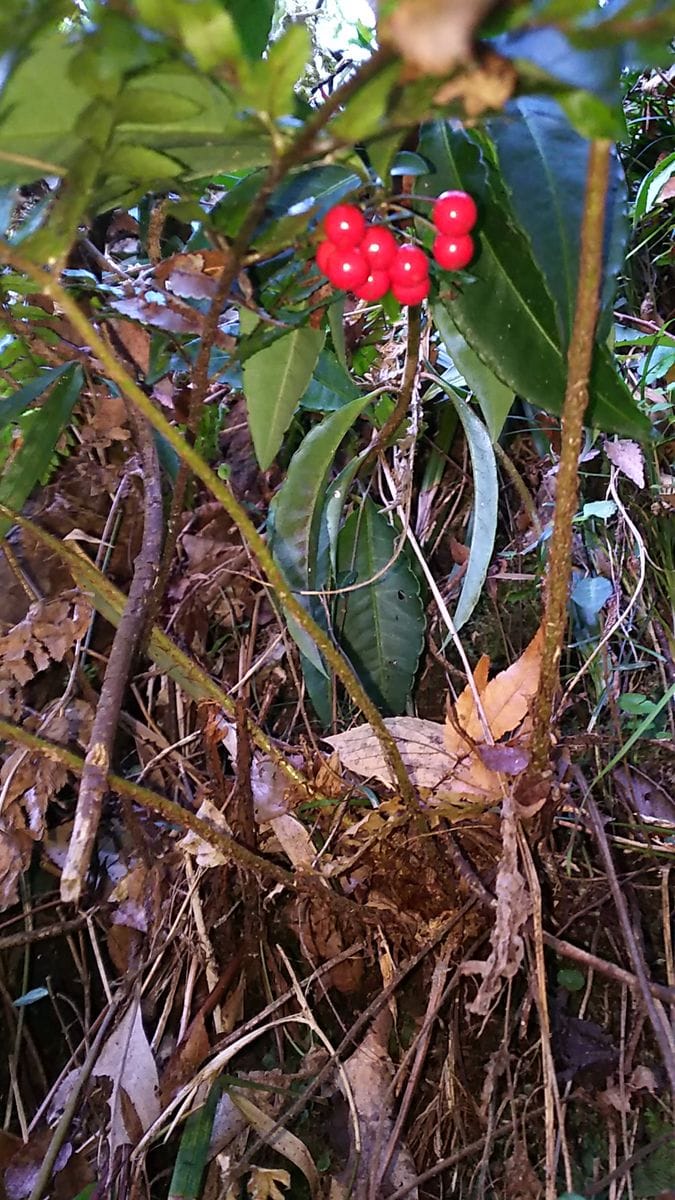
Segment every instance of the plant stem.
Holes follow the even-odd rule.
[[[402,799],[412,809],[415,805],[414,791],[395,740],[388,730],[379,712],[342,654],[293,594],[262,537],[228,485],[203,461],[197,452],[155,406],[114,355],[75,301],[54,277],[16,252],[7,243],[0,243],[0,261],[8,263],[34,280],[44,292],[56,301],[83,339],[97,356],[106,373],[156,430],[163,435],[179,456],[214,495],[237,526],[245,542],[253,553],[280,603],[314,641],[354,702],[359,706],[380,742],[387,763],[398,785]]]
[[[385,449],[391,437],[395,434],[408,411],[411,403],[419,365],[421,329],[421,310],[419,304],[408,308],[406,356],[399,396],[394,409],[384,423],[372,445],[368,450],[359,469],[359,473],[370,467],[380,451]]]
[[[142,544],[136,559],[128,598],[113,640],[90,735],[78,798],[74,824],[61,877],[61,897],[64,902],[79,902],[90,861],[101,813],[106,784],[122,704],[132,664],[143,635],[161,551],[163,528],[162,499],[159,462],[151,427],[145,418],[133,412],[143,471],[144,513]]]
[[[589,381],[598,313],[602,268],[603,241],[611,143],[605,139],[591,142],[587,175],[585,203],[581,235],[580,264],[574,323],[567,358],[567,382],[562,414],[561,451],[558,473],[554,525],[550,544],[544,617],[544,640],[541,678],[535,706],[531,762],[519,790],[519,798],[526,807],[533,796],[541,796],[544,781],[548,792],[552,720],[555,696],[559,685],[559,669],[567,623],[568,600],[572,561],[572,531],[578,500],[578,461],[582,443],[584,417],[589,397]],[[540,811],[538,823],[542,829],[552,816],[550,802]]]

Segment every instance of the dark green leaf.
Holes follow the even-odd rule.
[[[646,174],[641,183],[636,197],[633,216],[635,225],[652,210],[654,206],[660,203],[660,196],[665,186],[675,175],[675,151],[658,162],[654,168]]]
[[[359,396],[359,389],[338,361],[334,354],[329,351],[322,351],[310,383],[300,402],[301,407],[310,411],[327,412],[337,411]]]
[[[300,327],[283,336],[271,345],[247,359],[243,369],[243,385],[246,398],[251,434],[258,461],[263,471],[270,466],[281,445],[299,401],[310,381],[325,339],[325,332],[307,327]],[[242,309],[242,332],[250,332],[257,320],[256,316]]]
[[[471,266],[473,281],[462,284],[460,293],[449,303],[450,316],[474,352],[506,386],[529,402],[548,411],[560,412],[565,392],[566,364],[560,342],[554,305],[528,243],[509,210],[508,196],[467,135],[439,122],[424,127],[420,145],[422,153],[437,167],[435,176],[421,181],[418,188],[434,195],[450,187],[463,187],[477,198],[481,214],[477,234],[477,256]],[[595,357],[587,422],[606,430],[641,438],[649,435],[650,425],[611,366],[611,361],[600,352]]]
[[[21,509],[36,484],[47,470],[57,442],[70,417],[81,390],[84,378],[82,368],[78,365],[70,365],[56,382],[48,399],[41,409],[33,415],[25,433],[23,444],[6,467],[0,479],[0,503],[17,511]],[[0,517],[0,537],[4,537],[11,525],[11,519]]]
[[[518,222],[527,235],[556,306],[560,334],[564,347],[568,344],[575,311],[582,222],[589,150],[588,142],[576,132],[555,101],[545,97],[526,97],[509,103],[503,116],[490,122],[490,131],[496,148],[500,169]],[[601,304],[604,320],[598,338],[606,337],[612,318],[612,305],[623,260],[628,231],[626,215],[627,193],[623,171],[615,155],[611,165],[608,199],[603,291]]]
[[[400,151],[396,156],[389,172],[393,176],[419,176],[427,174],[429,169],[429,164],[418,154],[408,151]]]
[[[59,367],[49,369],[41,373],[20,389],[9,396],[0,399],[0,429],[17,420],[25,410],[29,408],[37,398],[67,372],[72,369],[73,364],[66,364]]]
[[[275,5],[274,0],[238,0],[225,0],[226,6],[232,17],[236,26],[242,46],[247,56],[252,59],[260,58],[266,48],[273,18]]]
[[[298,589],[315,589],[324,586],[325,578],[317,579],[317,558],[319,530],[328,476],[340,443],[357,418],[372,399],[369,395],[360,395],[316,425],[306,436],[291,460],[285,479],[273,503],[273,553],[291,587]]]
[[[341,642],[363,684],[377,704],[392,713],[402,713],[411,690],[424,640],[425,622],[418,581],[408,562],[405,549],[399,547],[401,535],[396,532],[370,499],[366,499],[362,507],[348,518],[338,540],[338,571],[350,577],[356,572],[356,581],[366,585],[340,598],[340,636]]]

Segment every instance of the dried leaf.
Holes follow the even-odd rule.
[[[186,853],[194,855],[197,865],[203,868],[212,868],[225,865],[229,861],[219,849],[207,842],[190,829],[177,845]],[[223,814],[210,800],[204,799],[201,804],[196,814],[199,818],[208,822],[216,829],[228,834],[231,832]]]
[[[252,1200],[286,1200],[285,1193],[279,1189],[289,1189],[291,1180],[290,1173],[284,1169],[253,1167],[247,1182],[247,1191]]]
[[[159,1115],[159,1084],[156,1066],[141,1020],[140,1002],[136,1000],[132,1002],[119,1023],[104,1045],[93,1070],[93,1077],[106,1077],[111,1080],[109,1145],[111,1163],[118,1147],[134,1143],[139,1131],[128,1126],[136,1123],[143,1133]]]
[[[283,1129],[275,1132],[271,1139],[274,1150],[289,1160],[305,1177],[313,1198],[319,1194],[319,1176],[311,1154],[303,1142],[294,1134],[287,1130]],[[260,1108],[247,1097],[232,1089],[231,1097],[235,1105],[242,1113],[253,1129],[264,1139],[275,1124],[274,1118]],[[271,1196],[278,1195],[284,1200],[280,1192],[260,1191],[250,1195]],[[279,1172],[281,1176],[287,1172]]]
[[[345,1075],[351,1090],[358,1119],[360,1138],[360,1154],[355,1144],[351,1128],[349,1163],[338,1178],[338,1182],[351,1182],[352,1196],[364,1196],[368,1194],[368,1180],[374,1177],[379,1180],[379,1164],[393,1127],[393,1098],[390,1088],[393,1072],[393,1065],[388,1052],[387,1045],[390,1021],[375,1022],[359,1046],[346,1062],[338,1080],[341,1090],[345,1091],[344,1079]],[[403,1142],[399,1142],[377,1194],[384,1195],[404,1187],[410,1187],[409,1195],[413,1198],[419,1194],[415,1182],[417,1174],[411,1154]]]
[[[468,1006],[468,1012],[487,1017],[504,983],[514,977],[522,962],[524,951],[523,929],[532,911],[531,900],[518,862],[517,835],[518,820],[515,801],[508,790],[504,796],[502,806],[502,852],[495,885],[496,901],[495,923],[491,932],[491,953],[486,961],[467,961],[461,966],[464,973],[482,975],[482,982],[476,997]]]
[[[496,740],[515,729],[523,720],[538,690],[543,646],[543,630],[541,626],[521,657],[507,669],[499,674],[482,689],[486,668],[484,657],[479,663],[474,675],[492,737]],[[456,703],[456,722],[467,734],[471,742],[485,741],[482,723],[477,712],[472,692],[467,686]],[[446,749],[450,755],[465,752],[467,743],[449,720],[446,724]]]
[[[0,638],[0,675],[5,679],[12,679],[22,685],[26,684],[38,673],[46,669],[52,661],[61,662],[67,653],[86,632],[91,618],[92,608],[81,592],[73,591],[52,600],[39,600],[32,604],[25,618]]]
[[[634,441],[627,439],[615,439],[611,441],[605,441],[604,449],[609,461],[638,487],[643,490],[645,484],[644,469],[644,457],[640,446]]]

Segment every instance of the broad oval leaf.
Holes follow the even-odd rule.
[[[384,570],[394,556],[398,541],[396,532],[368,498],[361,508],[348,518],[338,538],[338,571],[366,585],[340,598],[340,640],[365,688],[378,705],[394,713],[401,712],[411,691],[424,640],[425,622],[418,581],[409,564],[404,548],[388,569]]]
[[[33,414],[25,432],[23,443],[0,477],[0,503],[14,510],[20,510],[35,486],[48,469],[57,442],[70,417],[83,385],[84,378],[82,368],[77,364],[71,364],[55,382],[50,395],[40,410]],[[11,519],[0,516],[0,537],[4,537],[12,523]]]
[[[488,168],[476,145],[462,131],[453,131],[446,123],[436,122],[423,128],[419,149],[435,166],[437,173],[417,186],[432,195],[451,187],[462,187],[477,197],[481,214],[477,232],[478,255],[470,270],[474,280],[463,282],[459,293],[448,303],[451,317],[472,349],[500,380],[525,400],[548,411],[560,413],[565,393],[566,364],[559,337],[555,309],[541,272],[532,255],[528,242],[509,210],[508,197],[495,171]],[[605,429],[644,439],[650,432],[650,423],[637,407],[626,386],[613,369],[610,359],[601,352],[595,354],[591,384],[591,401],[586,421]]]
[[[439,377],[438,383],[452,401],[464,429],[471,459],[474,487],[473,527],[467,567],[453,620],[456,630],[461,629],[471,615],[479,599],[493,553],[498,513],[498,483],[495,456],[490,436],[484,426],[465,401]]]
[[[306,390],[312,376],[325,339],[325,332],[300,326],[246,360],[243,367],[243,386],[246,399],[251,433],[257,459],[263,471],[270,466],[281,445],[299,401]],[[250,332],[255,322],[253,315],[242,309],[242,332]]]

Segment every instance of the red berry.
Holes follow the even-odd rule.
[[[474,241],[468,234],[458,236],[439,234],[434,241],[432,249],[433,256],[440,267],[446,270],[459,270],[467,266],[474,254]]]
[[[398,248],[396,255],[390,269],[391,283],[406,287],[420,282],[428,278],[429,264],[427,256],[420,247],[410,244],[404,244]]]
[[[416,305],[422,302],[429,295],[430,282],[428,277],[424,279],[407,285],[403,285],[398,283],[392,283],[391,288],[393,295],[401,304],[408,305]]]
[[[353,293],[358,299],[370,302],[374,302],[380,300],[386,293],[389,289],[390,283],[389,275],[387,271],[375,269],[371,269],[370,273],[365,281],[362,285],[352,288]]]
[[[316,262],[319,269],[324,275],[328,275],[328,264],[331,257],[336,248],[332,242],[327,240],[322,242],[317,246],[316,257]]]
[[[398,244],[393,234],[387,228],[380,226],[374,226],[367,229],[365,236],[359,248],[365,255],[372,267],[378,270],[387,270],[391,265],[397,253]]]
[[[475,224],[478,216],[477,208],[474,200],[468,193],[458,190],[444,192],[437,200],[433,209],[433,219],[434,223],[441,234],[456,236],[468,234]]]
[[[359,209],[354,206],[345,204],[340,204],[333,207],[325,216],[323,225],[327,238],[336,246],[343,248],[349,248],[358,246],[366,231],[366,224],[364,216]]]
[[[359,250],[354,248],[336,248],[331,255],[328,265],[327,274],[329,280],[336,287],[348,290],[353,290],[363,285],[368,277],[369,272],[367,260]]]

